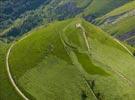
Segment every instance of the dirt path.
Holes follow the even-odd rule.
[[[80,28],[82,31],[85,42],[88,50],[88,52],[90,52],[90,48],[87,38],[85,30],[83,26],[79,23],[77,25],[76,23],[76,28]]]
[[[8,75],[8,76],[12,84],[15,89],[19,94],[21,97],[22,95],[22,98],[26,99],[24,100],[29,100],[21,91],[16,84],[12,76],[9,65],[9,57],[11,50],[15,44],[13,43],[10,47],[7,53],[6,58],[6,67]]]
[[[134,56],[132,52],[124,45],[118,40],[114,38],[113,40],[119,44],[121,46],[132,56]]]
[[[26,95],[24,94],[23,93],[19,88],[14,80],[10,70],[9,61],[9,57],[12,49],[15,45],[16,44],[14,41],[13,43],[8,50],[6,57],[6,67],[9,79],[11,83],[20,96],[25,100],[30,100],[26,97],[28,96],[24,96]],[[23,37],[23,38],[18,41],[18,42],[23,40],[29,36],[31,35],[29,34]]]

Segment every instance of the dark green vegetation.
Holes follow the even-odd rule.
[[[16,42],[14,47],[12,48],[9,59],[9,63],[11,68],[11,71],[19,87],[21,87],[26,95],[30,95],[34,98],[38,100],[99,100],[134,100],[135,96],[135,81],[134,77],[135,73],[135,66],[134,57],[133,57],[111,37],[104,32],[100,29],[85,21],[81,19],[72,19],[60,22],[56,22],[47,26],[48,27],[43,26],[32,31],[30,33],[27,37]],[[90,49],[88,52],[86,44],[84,40],[82,30],[75,27],[79,23],[84,27],[87,37],[89,43]]]
[[[1,17],[0,20],[1,18],[0,23],[1,23],[0,26],[1,31],[0,29],[1,32],[3,28],[4,29],[8,28],[9,25],[13,23],[14,23],[15,20],[19,17],[21,17],[19,16],[27,11],[36,9],[42,5],[43,3],[44,5],[48,3],[49,0],[39,0],[41,1],[37,0],[6,0],[4,1],[0,1],[1,10],[0,13]]]
[[[1,14],[0,29],[0,35],[3,37],[7,37],[8,35],[8,39],[11,40],[15,37],[19,36],[38,26],[43,24],[47,24],[55,20],[61,20],[77,16],[82,16],[86,18],[86,19],[90,21],[97,17],[101,16],[114,9],[132,0],[120,0],[119,2],[115,0],[72,0],[29,0],[8,0],[4,1],[0,1],[1,5],[1,9],[0,16]]]
[[[9,46],[1,42],[0,43],[0,82],[1,80],[0,85],[0,100],[23,100],[15,91],[9,80],[6,69],[5,62],[6,52]]]

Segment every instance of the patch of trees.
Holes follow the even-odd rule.
[[[69,2],[56,8],[55,12],[58,17],[59,20],[64,20],[62,19],[73,17],[83,11],[83,9],[76,7],[76,6],[73,2]]]
[[[82,100],[86,100],[87,99],[87,95],[85,91],[82,90],[82,92],[81,96]]]
[[[1,5],[0,10],[0,29],[3,29],[8,28],[6,27],[13,23],[13,21],[20,17],[22,14],[28,11],[37,9],[39,7],[44,4],[48,4],[51,0],[7,0],[3,1],[0,1],[0,7]]]
[[[87,82],[89,85],[91,89],[97,98],[99,100],[104,100],[104,97],[102,93],[96,90],[96,84],[95,80],[87,80]]]

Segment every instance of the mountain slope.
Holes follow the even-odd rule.
[[[41,6],[42,4],[46,5],[50,0],[39,0],[41,1],[37,0],[7,0],[3,1],[0,1],[1,10],[0,13],[1,17],[0,18],[1,19],[0,22],[0,33],[2,30],[3,29],[7,28],[10,24],[14,23],[15,20],[21,15],[27,11],[34,10]]]
[[[19,3],[18,2],[14,4],[9,0],[7,1],[10,1],[12,5],[11,6],[12,10],[13,8],[17,11],[14,11],[15,13],[16,14],[8,13],[10,17],[8,19],[2,18],[3,21],[0,23],[0,27],[1,26],[6,28],[1,28],[1,31],[0,35],[4,36],[2,37],[7,37],[12,40],[15,37],[23,34],[36,27],[42,24],[46,24],[55,20],[61,20],[71,18],[77,16],[82,16],[86,18],[86,19],[90,21],[97,17],[101,16],[114,9],[132,0],[123,0],[119,1],[109,0],[102,0],[102,3],[101,0],[73,0],[75,1],[69,0],[47,0],[41,0],[41,2],[37,3],[38,0],[31,1],[27,1],[23,0],[21,1],[23,2]],[[19,14],[16,12],[22,12],[18,10],[19,8],[23,6],[15,6],[15,4],[19,5],[24,5],[23,9],[24,8],[27,8],[23,10],[23,13]],[[3,10],[7,8],[4,7],[9,3],[3,3],[5,4],[3,8]],[[2,14],[4,17],[7,12],[5,11]],[[14,16],[14,15],[19,15],[15,17]],[[34,6],[34,5],[38,5],[39,6]],[[14,20],[11,19],[15,18],[14,19]],[[11,22],[9,21],[12,20]],[[8,16],[7,14],[6,16]],[[10,6],[9,7],[10,9]],[[15,8],[16,7],[18,8]],[[8,35],[5,35],[6,34]]]
[[[134,57],[111,37],[104,32],[100,29],[87,22],[82,19],[71,19],[64,21],[60,22],[56,22],[48,25],[48,27],[43,26],[34,30],[29,33],[29,35],[13,44],[14,45],[11,50],[9,57],[9,64],[11,68],[11,71],[17,84],[27,97],[28,93],[34,98],[38,100],[42,100],[43,98],[46,100],[52,100],[56,99],[65,100],[100,100],[134,100],[135,86],[134,74],[135,66]],[[87,46],[86,40],[89,44]],[[76,24],[78,27],[77,29]]]
[[[125,41],[126,41],[130,44],[134,45],[135,43],[132,39],[134,38],[132,38],[135,34],[134,30],[135,28],[135,23],[134,25],[135,17],[135,1],[133,1],[129,3],[124,5],[124,6],[121,7],[114,10],[102,17],[97,19],[97,20],[101,25],[102,28],[109,33],[113,35],[119,39]]]
[[[122,5],[127,3],[133,0],[122,0],[118,2],[119,1],[109,0],[101,0],[103,1],[99,0],[93,0],[90,6],[87,7],[83,13],[84,14],[85,14],[87,19],[90,20],[92,20],[92,18],[96,18],[102,16],[107,13],[113,10],[114,9],[116,9],[118,7],[122,6]]]

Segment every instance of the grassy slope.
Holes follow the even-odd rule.
[[[46,28],[42,27],[31,32],[30,31],[31,35],[25,39],[16,43],[15,47],[12,50],[10,57],[10,65],[12,69],[12,72],[18,85],[22,87],[26,91],[34,97],[38,99],[44,98],[47,100],[53,99],[66,100],[79,100],[87,98],[87,99],[96,100],[92,94],[91,89],[87,86],[86,82],[82,76],[81,77],[80,71],[90,81],[95,80],[95,85],[93,86],[93,90],[95,94],[99,94],[98,98],[102,98],[104,100],[134,100],[134,94],[135,92],[133,88],[135,87],[134,81],[134,73],[135,69],[134,58],[129,55],[125,50],[110,37],[104,32],[98,28],[88,23],[83,20],[77,19],[72,19],[65,21],[61,22],[57,22],[53,24],[51,24]],[[83,24],[82,25],[86,31],[88,40],[90,44],[91,50],[90,50],[92,55],[88,54],[86,47],[81,35],[82,33],[80,30],[75,28],[75,24],[79,22]],[[130,82],[126,80],[118,74],[120,73],[123,74]],[[66,42],[62,42],[59,34],[62,34],[62,39]],[[66,51],[64,47],[64,46],[66,47]],[[85,73],[86,71],[89,75]]]
[[[122,0],[118,2],[119,1],[109,0],[101,0],[103,1],[99,0],[93,0],[91,4],[85,9],[83,13],[87,15],[95,15],[97,17],[101,16],[116,8],[130,1],[131,0],[124,1],[126,0]]]
[[[117,35],[115,36],[120,35],[121,35],[128,32],[132,31],[134,29],[135,25],[134,20],[135,22],[135,17],[133,16],[129,16],[131,17],[126,17],[126,18],[119,21],[119,22],[112,25],[113,24],[103,26],[103,30],[107,31],[107,32],[112,34],[113,35]]]
[[[135,1],[131,1],[133,2],[130,2],[124,5],[123,6],[113,10],[100,18],[103,19],[114,16],[120,15],[120,14],[134,9],[135,7],[135,2],[134,4]]]
[[[88,98],[94,99],[89,92],[86,85],[83,81],[83,78],[81,78],[80,74],[72,64],[61,42],[61,40],[59,36],[58,30],[59,30],[65,26],[71,21],[69,20],[70,21],[62,22],[62,24],[58,23],[54,24],[56,25],[51,25],[46,29],[36,31],[32,34],[33,36],[28,38],[21,42],[17,43],[12,55],[11,56],[11,62],[12,71],[16,77],[16,80],[19,79],[19,83],[23,85],[22,86],[26,87],[25,89],[36,98],[39,99],[43,98],[47,100],[54,99],[64,99],[69,98],[69,100],[72,98],[75,100],[81,99],[81,92],[84,91],[88,96]],[[50,54],[50,45],[54,46],[54,50],[52,54]],[[27,56],[26,59],[23,59],[26,54],[28,55],[31,51],[31,56]],[[31,47],[27,46],[29,40],[30,41]],[[21,50],[24,52],[20,54]],[[24,51],[23,47],[26,47]],[[38,83],[40,87],[37,87]],[[39,93],[35,92],[39,90]],[[74,95],[73,97],[72,95],[72,91]],[[32,79],[35,78],[39,80]],[[63,92],[64,93],[66,94],[64,96]],[[51,55],[53,56],[51,59]],[[18,56],[20,56],[19,58],[18,60]],[[18,67],[16,66],[21,65]],[[30,77],[26,77],[29,76],[30,74]],[[57,58],[54,57],[57,56]],[[47,61],[47,62],[44,61],[48,60]],[[31,78],[31,79],[28,78],[32,77]],[[39,34],[36,33],[38,32]],[[31,60],[28,59],[33,59]],[[35,83],[33,84],[30,83]]]
[[[130,2],[121,7],[118,8],[105,15],[104,16],[97,19],[97,21],[101,22],[100,21],[104,23],[102,25],[101,23],[101,27],[108,32],[114,35],[114,34],[117,35],[126,33],[131,31],[134,29],[135,23],[134,25],[135,17],[133,16],[127,15],[127,17],[121,19],[115,23],[113,24],[110,23],[106,24],[105,23],[107,20],[107,19],[115,17],[117,18],[121,17],[123,13],[127,13],[127,12],[132,10],[135,9],[135,1],[131,1],[133,2]]]
[[[123,93],[119,91],[125,91],[126,89],[126,87],[128,87],[123,85],[126,83],[122,83],[123,81],[123,77],[121,81],[120,75],[118,75],[118,73],[119,72],[121,73],[130,80],[134,82],[135,81],[133,77],[134,77],[135,66],[134,65],[134,57],[132,57],[129,55],[125,53],[119,49],[119,46],[110,38],[106,35],[100,34],[103,32],[99,32],[97,33],[93,31],[92,32],[92,28],[89,28],[89,30],[91,33],[92,34],[90,40],[90,45],[92,46],[92,50],[93,58],[104,64],[108,68],[111,70],[115,71],[114,77],[115,77],[113,81],[112,81],[111,77],[110,79],[104,79],[97,77],[94,79],[97,80],[98,87],[97,88],[98,91],[100,87],[105,92],[102,94],[107,94],[105,95],[107,99],[108,100],[112,100],[116,99],[121,100],[131,100],[135,97],[132,98],[132,97],[134,93],[133,91],[131,94],[130,96],[127,92]],[[115,84],[116,80],[120,80],[117,83],[116,82]],[[85,24],[86,28],[88,25],[89,24]],[[117,94],[116,94],[113,92],[112,91],[115,91]],[[109,93],[111,96],[110,97],[108,97]],[[110,88],[113,90],[111,91],[109,90]],[[127,88],[127,89],[129,92],[130,90]],[[134,84],[131,85],[134,87]],[[116,75],[117,75],[120,77],[115,76]],[[104,82],[107,81],[108,83]],[[111,95],[115,95],[116,96],[113,96]],[[112,97],[111,99],[109,98]],[[125,90],[123,90],[124,88]],[[119,92],[120,94],[119,96]]]
[[[0,42],[0,59],[1,57],[0,62],[0,81],[1,79],[0,86],[0,100],[23,100],[21,98],[16,92],[9,81],[9,80],[6,70],[5,61],[6,53],[8,46],[7,45]]]

